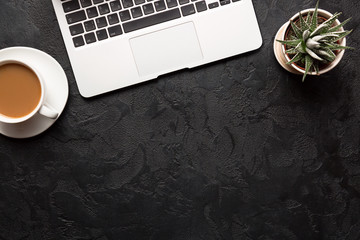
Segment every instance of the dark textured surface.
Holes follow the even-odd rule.
[[[79,95],[50,0],[0,0],[0,48],[22,45],[37,48],[51,54],[64,67],[70,86],[70,96],[62,116],[49,130],[39,136],[24,140],[15,140],[0,135],[0,240],[77,239],[120,240],[145,239],[157,240],[280,239],[337,239],[360,240],[360,124],[359,21],[360,2],[356,0],[321,0],[320,7],[331,12],[343,11],[342,19],[354,17],[347,27],[355,30],[347,42],[357,50],[347,51],[339,66],[328,74],[317,78],[309,77],[303,85],[300,76],[291,75],[280,67],[273,56],[272,42],[277,29],[297,11],[314,6],[316,0],[253,0],[264,39],[264,45],[257,51],[195,69],[173,73],[156,80],[91,99],[84,99]]]

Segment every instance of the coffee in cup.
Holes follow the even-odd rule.
[[[49,118],[55,118],[59,115],[49,107],[44,104],[45,89],[43,79],[36,69],[23,61],[11,59],[12,60],[0,61],[0,122],[11,123],[17,123],[25,121],[34,116],[37,112]]]

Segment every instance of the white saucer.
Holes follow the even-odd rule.
[[[25,122],[16,124],[0,123],[0,133],[6,136],[14,138],[27,138],[35,136],[47,130],[60,116],[66,104],[68,98],[69,90],[67,79],[65,73],[59,63],[49,55],[39,50],[26,47],[13,47],[0,50],[0,60],[11,58],[21,58],[31,63],[38,70],[45,80],[45,90],[46,94],[44,102],[60,114],[56,119],[51,119],[38,114]]]

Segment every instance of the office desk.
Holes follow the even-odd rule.
[[[0,136],[0,240],[76,239],[121,240],[146,239],[152,240],[285,239],[360,239],[360,117],[359,18],[360,4],[356,0],[321,1],[320,7],[331,12],[343,11],[342,20],[353,17],[345,28],[355,30],[348,39],[348,43],[357,49],[345,53],[344,59],[332,72],[320,77],[309,77],[301,84],[301,77],[285,72],[275,60],[272,47],[274,35],[280,26],[296,12],[314,6],[316,1],[253,0],[265,44],[257,51],[194,69],[181,71],[163,76],[156,80],[89,99],[80,97],[50,1],[9,1],[0,2],[0,47],[27,46],[39,49],[53,56],[63,67],[68,78],[70,93],[66,108],[56,123],[44,133],[29,139],[19,140]]]

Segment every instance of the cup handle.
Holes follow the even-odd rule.
[[[47,106],[46,105],[42,105],[39,111],[40,114],[51,119],[56,119],[59,114]]]

